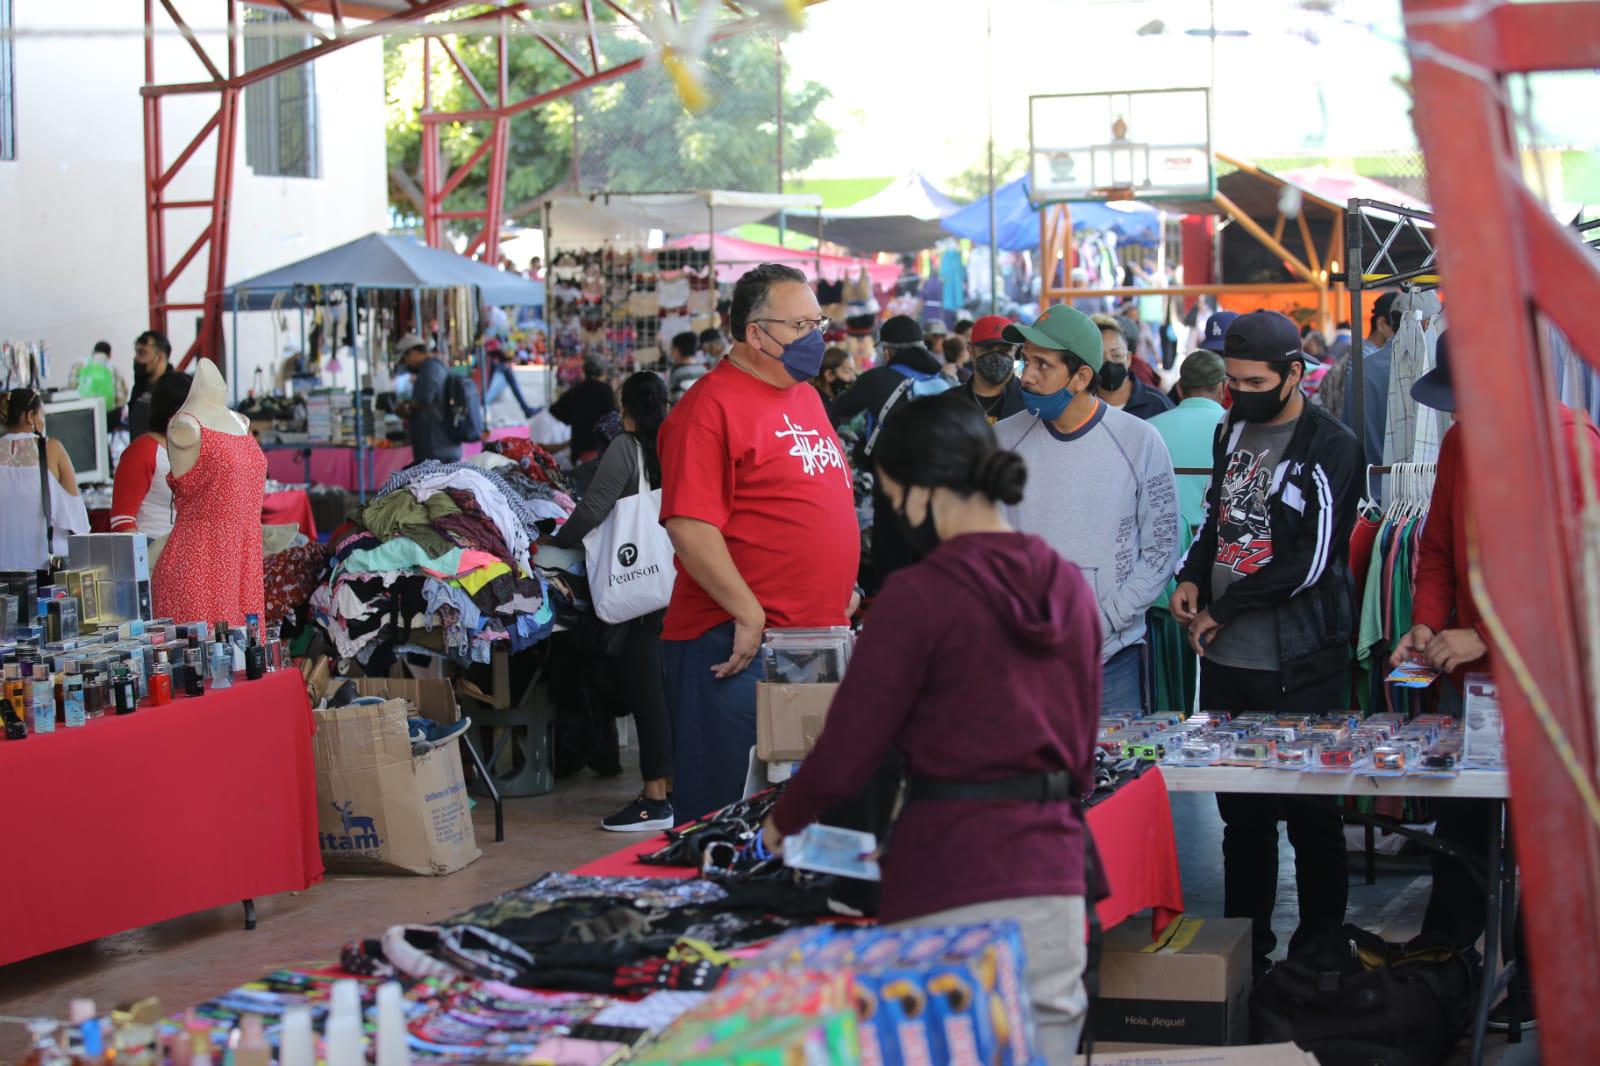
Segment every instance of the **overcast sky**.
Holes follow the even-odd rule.
[[[1331,13],[1307,12],[1294,0],[1215,0],[1216,38],[1210,35],[1212,5],[1203,0],[993,0],[994,106],[998,149],[1027,147],[1029,94],[1195,86],[1213,87],[1213,141],[1218,150],[1250,156],[1308,153],[1338,156],[1414,146],[1406,95],[1392,80],[1409,69],[1399,45],[1399,0],[1333,0]],[[916,166],[939,178],[959,172],[982,158],[986,134],[985,0],[829,0],[811,8],[808,29],[789,38],[784,50],[793,75],[827,84],[834,94],[824,114],[841,131],[838,155],[813,169],[812,176],[890,175]],[[1157,21],[1164,32],[1138,34]]]

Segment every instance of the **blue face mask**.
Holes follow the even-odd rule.
[[[814,330],[803,337],[791,343],[783,345],[780,359],[789,374],[798,382],[808,381],[820,374],[827,344],[820,330]]]
[[[1053,422],[1060,417],[1076,396],[1070,388],[1064,387],[1054,392],[1047,394],[1037,394],[1024,389],[1022,393],[1023,402],[1027,409],[1046,422]]]

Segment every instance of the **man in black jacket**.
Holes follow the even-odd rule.
[[[1352,434],[1329,413],[1308,403],[1299,388],[1306,368],[1298,328],[1277,312],[1258,311],[1234,320],[1223,341],[1232,407],[1218,434],[1205,523],[1185,558],[1170,605],[1174,618],[1189,627],[1191,644],[1202,658],[1199,702],[1204,710],[1325,713],[1348,708],[1347,671],[1354,615],[1349,593],[1348,548],[1362,476],[1361,447]],[[1225,915],[1253,920],[1256,968],[1263,971],[1276,942],[1271,926],[1277,883],[1277,820],[1285,820],[1295,853],[1300,919],[1289,950],[1342,924],[1348,895],[1342,820],[1337,813],[1288,797],[1218,794],[1224,832]]]
[[[857,472],[872,472],[872,452],[884,419],[915,397],[935,394],[950,389],[951,381],[942,374],[943,360],[924,346],[922,330],[913,318],[901,315],[889,318],[880,329],[880,343],[886,363],[861,373],[851,387],[829,406],[829,415],[836,429],[865,414],[854,459]],[[888,574],[916,561],[893,519],[892,506],[874,487],[874,516],[869,569],[863,573],[862,586],[874,594]]]

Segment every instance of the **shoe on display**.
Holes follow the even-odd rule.
[[[1487,1026],[1488,1030],[1498,1032],[1508,1032],[1511,1027],[1511,1010],[1513,997],[1507,996],[1489,1011]],[[1519,998],[1517,1005],[1521,1031],[1533,1030],[1538,1026],[1532,1003],[1523,998]]]
[[[446,744],[465,733],[471,727],[471,717],[464,717],[453,723],[445,725],[420,717],[410,717],[408,721],[413,756],[420,755]]]
[[[670,802],[652,800],[641,794],[616,813],[602,820],[601,824],[603,829],[614,832],[646,832],[670,829],[674,823],[674,812]]]

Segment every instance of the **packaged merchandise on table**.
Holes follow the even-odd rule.
[[[845,972],[854,980],[863,1060],[894,1066],[904,1063],[939,1062],[981,1062],[1020,1066],[1033,1061],[1033,1023],[1023,977],[1026,965],[1024,949],[1016,922],[1000,921],[972,925],[937,928],[847,930],[827,927],[797,931],[779,939],[730,982],[730,989],[766,970]],[[708,1001],[708,1007],[728,992],[727,988]]]
[[[1277,743],[1273,740],[1255,737],[1235,741],[1232,753],[1223,760],[1224,765],[1250,767],[1270,767],[1275,764]]]
[[[1308,769],[1317,763],[1320,756],[1320,746],[1315,743],[1297,741],[1292,743],[1278,743],[1275,756],[1275,768],[1280,770],[1301,771]]]
[[[1170,750],[1163,760],[1165,764],[1180,766],[1210,766],[1222,764],[1231,756],[1235,746],[1234,736],[1219,732],[1192,734],[1178,746]]]
[[[1465,767],[1485,769],[1499,769],[1505,766],[1505,748],[1503,724],[1495,683],[1491,675],[1476,673],[1464,678],[1464,698],[1462,719],[1463,735],[1462,763]]]
[[[843,680],[854,644],[854,634],[847,626],[809,629],[770,629],[763,638],[762,653],[766,682],[778,684],[838,684]]]

